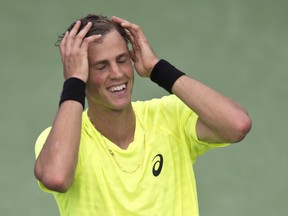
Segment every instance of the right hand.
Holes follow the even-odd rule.
[[[62,60],[64,75],[65,80],[69,78],[74,77],[78,78],[82,80],[86,83],[88,79],[89,72],[88,53],[88,48],[90,43],[95,41],[102,37],[99,35],[93,35],[85,38],[85,36],[93,24],[90,22],[77,34],[81,24],[82,23],[78,20],[70,32],[66,32],[60,44],[60,51]]]

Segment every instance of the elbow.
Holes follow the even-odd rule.
[[[236,121],[235,122],[234,128],[231,134],[230,140],[228,140],[232,143],[236,143],[242,141],[246,136],[248,134],[252,127],[252,122],[248,115],[244,115]]]
[[[61,193],[64,193],[68,191],[70,187],[71,184],[62,177],[60,176],[54,175],[56,176],[44,175],[39,178],[36,177],[42,184],[45,188],[49,189],[49,190]]]
[[[39,180],[47,189],[61,193],[63,193],[67,192],[70,187],[70,184],[62,178],[58,176],[48,177],[50,176],[45,176],[40,180]]]
[[[37,165],[36,163],[34,170],[34,174],[37,180],[39,180],[43,186],[49,190],[54,191],[61,193],[64,193],[68,191],[72,183],[72,182],[71,178],[67,178],[66,176],[61,173],[50,172],[41,170],[37,167]]]

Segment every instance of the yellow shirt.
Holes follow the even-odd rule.
[[[87,110],[83,112],[82,125],[82,130],[79,155],[74,181],[70,189],[65,193],[51,192],[40,185],[43,190],[53,193],[62,216],[90,216],[94,215],[107,216],[159,216],[199,216],[195,178],[192,166],[198,155],[202,154],[208,150],[226,144],[210,144],[198,141],[195,129],[198,116],[185,105],[176,97],[176,96],[172,95],[143,102],[133,102],[133,108],[136,114],[136,127],[134,140],[126,150],[122,150],[95,130],[87,115]],[[51,128],[47,128],[38,138],[35,149],[37,156],[40,152]]]

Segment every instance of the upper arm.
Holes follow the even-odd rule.
[[[220,137],[202,121],[201,120],[199,117],[196,124],[196,133],[199,140],[204,142],[211,143],[224,143],[228,141],[221,139],[221,137]]]

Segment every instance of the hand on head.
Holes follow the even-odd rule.
[[[89,71],[88,54],[88,48],[90,43],[101,39],[102,35],[93,35],[86,37],[88,32],[92,26],[92,22],[88,22],[86,26],[81,29],[81,22],[78,20],[75,24],[71,30],[66,32],[60,44],[60,50],[64,71],[64,76],[66,80],[71,77],[75,77],[87,82],[88,78]],[[111,20],[116,23],[120,24],[127,32],[132,48],[130,51],[131,58],[134,62],[134,66],[139,75],[143,77],[150,77],[150,74],[154,66],[159,60],[149,43],[144,34],[142,30],[139,26],[121,18],[113,16]]]
[[[101,37],[101,35],[94,35],[87,37],[85,37],[92,25],[91,21],[81,30],[79,30],[81,24],[78,20],[70,32],[68,31],[66,32],[60,44],[60,50],[64,72],[64,76],[66,80],[71,77],[75,77],[87,82],[88,78],[89,69],[88,60],[88,47],[91,42],[99,40]]]
[[[149,43],[142,30],[139,26],[121,18],[113,16],[112,21],[119,23],[122,27],[126,29],[129,36],[129,40],[132,46],[132,50],[130,51],[131,57],[134,63],[134,66],[140,76],[145,77],[150,77],[150,74],[154,66],[159,60]]]

